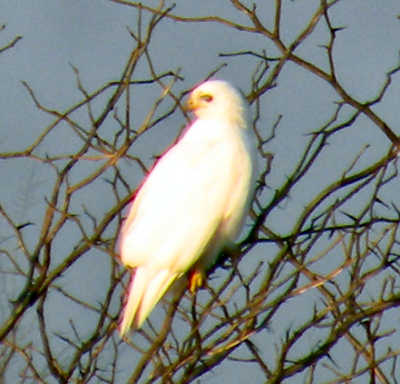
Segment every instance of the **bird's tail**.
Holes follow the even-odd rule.
[[[177,277],[179,275],[168,270],[160,270],[156,271],[143,267],[138,267],[132,274],[130,280],[128,289],[125,298],[124,307],[119,326],[119,331],[122,336],[126,334],[133,325],[139,329],[154,307]]]

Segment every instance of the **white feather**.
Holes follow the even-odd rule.
[[[176,275],[167,270],[155,271],[148,268],[138,268],[132,273],[129,285],[123,314],[119,329],[122,335],[128,332],[132,324],[136,327],[140,327],[149,314],[171,284],[176,279]]]

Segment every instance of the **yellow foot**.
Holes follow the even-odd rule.
[[[197,290],[198,289],[202,287],[204,283],[204,276],[202,272],[198,270],[195,269],[191,271],[189,275],[189,289],[192,294],[194,294]]]

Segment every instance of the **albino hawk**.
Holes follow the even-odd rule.
[[[202,285],[206,269],[212,265],[221,251],[232,246],[241,229],[249,208],[254,182],[254,164],[255,150],[253,146],[252,130],[248,126],[245,102],[239,93],[227,82],[214,80],[202,83],[191,92],[188,101],[188,108],[194,112],[196,119],[189,127],[179,142],[165,153],[145,180],[131,206],[129,214],[121,230],[120,243],[120,254],[123,264],[133,270],[119,327],[122,336],[132,327],[140,327],[158,302],[174,282],[190,271],[189,287],[192,292]]]

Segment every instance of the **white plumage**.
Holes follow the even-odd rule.
[[[246,120],[246,107],[240,94],[226,82],[217,80],[204,82],[191,92],[187,105],[197,117],[177,144],[165,153],[148,176],[133,202],[121,232],[120,249],[122,263],[133,270],[119,329],[123,336],[132,326],[140,327],[152,310],[174,281],[191,271],[190,288],[194,290],[200,286],[206,269],[211,266],[222,249],[231,246],[239,233],[248,210],[254,181],[254,169],[252,135]]]

